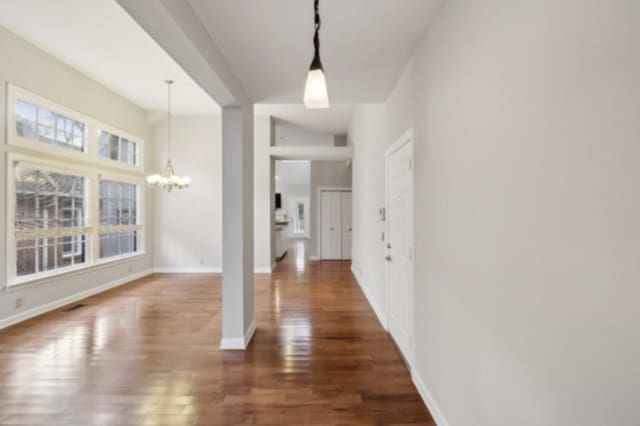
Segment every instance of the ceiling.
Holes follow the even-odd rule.
[[[322,59],[328,82],[331,103],[384,102],[426,30],[442,0],[323,0],[319,3],[323,26],[320,32]],[[306,74],[312,58],[313,18],[313,0],[187,0],[196,12],[249,95],[257,103],[301,103]]]
[[[167,96],[164,80],[168,78],[175,80],[173,91],[173,109],[176,114],[219,114],[219,107],[181,68],[114,0],[1,0],[0,25],[37,46],[148,111],[166,110]]]
[[[312,0],[184,0],[193,8],[249,95],[256,104],[256,115],[273,115],[278,123],[294,125],[306,130],[330,134],[342,134],[348,131],[355,102],[385,102],[442,0],[321,0],[320,7],[323,23],[321,31],[321,50],[331,96],[331,108],[326,110],[306,110],[302,104],[303,87],[312,54],[313,19]],[[173,91],[173,109],[176,114],[219,114],[220,108],[145,31],[113,0],[1,0],[0,24],[25,39],[148,111],[164,111],[166,107],[166,88],[163,82],[167,77],[176,81]]]

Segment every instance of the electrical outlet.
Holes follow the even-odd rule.
[[[23,305],[23,298],[21,297],[15,299],[15,308],[18,309],[22,307]]]
[[[203,258],[200,259],[200,264],[201,266],[204,265],[205,261],[205,259]]]

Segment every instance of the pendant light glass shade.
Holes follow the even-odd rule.
[[[166,80],[168,87],[168,159],[167,164],[162,174],[153,174],[146,177],[147,185],[155,187],[159,187],[170,192],[174,189],[181,189],[188,188],[191,184],[191,178],[187,176],[180,176],[175,174],[171,159],[171,141],[172,137],[171,106],[171,86],[174,82],[171,80]]]
[[[321,21],[319,13],[319,0],[314,0],[315,19],[314,50],[314,54],[306,82],[303,101],[307,109],[314,109],[329,108],[329,99],[326,79],[320,57],[320,49],[319,32],[321,25]]]
[[[323,70],[320,68],[318,69],[311,69],[308,74],[306,82],[304,97],[304,103],[307,109],[313,109],[330,108],[326,80]]]

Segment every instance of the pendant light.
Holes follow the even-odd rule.
[[[168,90],[168,159],[167,164],[162,174],[154,174],[147,176],[146,180],[149,185],[155,187],[160,187],[170,192],[174,189],[181,189],[188,188],[191,184],[191,178],[187,176],[180,176],[175,174],[172,163],[171,158],[172,123],[171,108],[171,87],[173,83],[173,80],[165,80]]]
[[[329,100],[326,80],[319,53],[320,48],[319,33],[321,25],[321,21],[319,13],[319,0],[314,0],[315,19],[314,20],[315,27],[314,44],[314,55],[306,81],[304,97],[304,103],[307,109],[316,109],[329,108]]]

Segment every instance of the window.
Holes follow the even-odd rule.
[[[104,179],[100,179],[100,210],[99,214],[100,220],[100,255],[101,259],[137,252],[139,248],[140,224],[138,214],[139,194],[139,188],[136,184]]]
[[[308,233],[307,217],[309,200],[308,197],[289,197],[289,216],[292,220],[292,234],[297,235],[307,235]]]
[[[51,277],[144,253],[144,178],[144,140],[23,89],[9,84],[7,94],[6,120],[7,124],[7,196],[6,281],[8,287],[34,282],[47,283]]]
[[[122,137],[104,131],[100,131],[99,136],[99,155],[101,158],[110,159],[125,164],[134,166],[138,166],[138,145],[137,143]]]
[[[82,236],[70,236],[66,237],[63,237],[63,243],[62,248],[64,257],[72,257],[81,255],[83,248],[83,240]],[[63,207],[62,211],[63,219],[63,226],[68,227],[72,227],[74,223],[76,223],[83,214],[83,207],[76,207],[73,202],[71,207]]]
[[[66,174],[28,166],[17,165],[15,169],[15,221],[14,225],[16,241],[16,275],[20,277],[63,268],[85,263],[87,259],[86,252],[89,229],[85,208],[87,204],[88,182],[87,178],[71,174]],[[70,215],[66,213],[70,208],[74,213]],[[72,250],[68,249],[71,242]]]
[[[18,135],[25,138],[68,149],[75,151],[84,152],[86,143],[85,124],[81,122],[50,110],[19,99],[16,101],[16,130]]]

